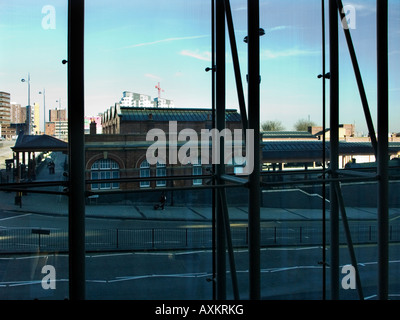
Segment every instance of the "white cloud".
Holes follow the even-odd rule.
[[[187,56],[201,60],[207,61],[211,61],[211,52],[207,51],[203,52],[199,52],[199,50],[192,51],[190,50],[183,50],[179,53],[182,55]]]
[[[152,79],[158,80],[162,80],[162,78],[156,75],[147,73],[143,75],[146,77]]]
[[[292,26],[283,25],[281,26],[277,26],[270,28],[267,29],[266,32],[271,32],[284,30],[292,28],[290,27]]]
[[[208,35],[198,35],[200,36],[196,36],[178,37],[168,38],[154,41],[135,44],[124,47],[125,48],[132,48],[146,46],[153,45],[161,43],[176,41],[187,40],[196,39],[201,38],[208,37]]]
[[[305,50],[294,48],[293,49],[289,49],[280,51],[273,51],[268,49],[261,52],[261,58],[264,59],[273,59],[286,57],[299,56],[304,56],[315,55],[320,54],[320,51],[316,50]]]
[[[343,6],[350,6],[354,7],[355,11],[356,14],[367,15],[376,13],[376,6],[372,4],[368,4],[362,3],[364,4],[359,3],[349,2],[343,2]]]

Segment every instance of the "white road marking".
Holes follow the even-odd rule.
[[[12,219],[19,218],[27,216],[32,215],[32,213],[26,213],[28,214],[24,214],[11,217],[3,218],[0,219],[0,221],[10,220]]]

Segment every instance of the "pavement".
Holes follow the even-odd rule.
[[[87,204],[85,208],[85,213],[86,217],[125,219],[161,220],[210,221],[212,218],[212,212],[211,207],[197,206],[170,206],[166,205],[164,210],[154,210],[153,206],[145,205],[96,204],[94,200],[92,204]],[[0,191],[0,209],[4,211],[9,211],[25,213],[36,213],[54,215],[68,215],[68,196],[33,193],[29,193],[22,196],[22,205],[15,205],[15,192],[4,192]],[[322,209],[295,209],[262,207],[260,210],[260,219],[263,221],[304,220],[302,221],[322,220]],[[35,181],[62,181],[66,156],[61,153],[53,153],[52,157],[55,164],[55,173],[51,175],[45,164],[38,173]],[[377,220],[377,208],[362,208],[346,207],[346,212],[348,220]],[[230,221],[248,221],[248,208],[239,206],[233,207],[228,208]],[[400,218],[400,208],[390,208],[389,213],[390,219],[393,220]],[[53,190],[62,191],[62,186],[55,187],[45,187]],[[325,214],[329,221],[329,209]]]

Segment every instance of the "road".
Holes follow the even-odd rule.
[[[183,250],[106,251],[88,252],[86,256],[87,299],[161,299],[159,300],[212,299],[212,251],[206,248],[195,250],[191,249]],[[322,299],[322,267],[319,263],[322,259],[322,249],[320,245],[286,246],[265,247],[261,249],[261,287],[263,299]],[[42,252],[33,252],[29,254],[11,254],[3,253],[0,258],[0,299],[63,299],[68,296],[68,254],[61,252],[48,253]],[[3,211],[0,214],[0,231],[12,228],[64,228],[67,224],[67,217]],[[88,228],[146,228],[157,226],[157,228],[190,228],[195,229],[209,227],[208,223],[184,221],[158,221],[86,218]],[[362,244],[355,247],[365,299],[376,299],[377,258],[377,248],[375,244]],[[240,297],[248,300],[248,253],[245,247],[235,248],[235,260]],[[397,273],[400,268],[400,245],[394,242],[390,246],[390,299],[397,299],[400,292],[400,280]],[[46,265],[54,266],[56,273],[56,289],[42,289],[42,280],[44,275],[41,268]],[[347,246],[340,246],[340,265],[350,264]],[[358,299],[357,290],[340,290],[341,299]],[[228,257],[227,260],[227,277],[228,299],[233,298]],[[326,270],[327,274],[327,297],[329,300],[329,265]],[[281,224],[277,222],[269,222],[271,226]],[[329,246],[325,253],[329,261]],[[292,222],[292,227],[299,222]]]
[[[86,284],[87,299],[130,300],[150,299],[155,300],[201,300],[212,299],[212,260],[211,251],[203,250],[201,251],[181,251],[108,253],[88,254],[86,258],[87,279]],[[295,299],[318,300],[322,298],[322,267],[318,263],[321,258],[321,247],[303,247],[301,248],[265,248],[261,250],[261,286],[263,299]],[[0,288],[0,299],[63,299],[68,296],[68,256],[63,254],[54,255],[37,255],[14,257],[1,257],[0,262],[1,277]],[[362,282],[364,299],[376,299],[376,277],[377,273],[376,254],[377,246],[357,246],[356,251],[362,258],[359,262],[359,270]],[[248,300],[248,254],[246,250],[235,250],[235,257],[240,298]],[[400,260],[392,256],[399,256],[399,245],[391,245],[390,274],[390,299],[397,299],[400,292],[400,280],[398,274]],[[41,271],[44,265],[53,265],[56,271],[56,288],[46,290],[41,287],[44,275]],[[358,299],[358,290],[340,288],[340,299]],[[341,266],[348,263],[347,248],[341,247]],[[228,300],[233,298],[229,271],[227,276]],[[327,268],[327,297],[329,300],[329,268]],[[340,280],[345,276],[340,275]]]

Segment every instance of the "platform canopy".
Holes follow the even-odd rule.
[[[22,131],[18,136],[15,146],[10,148],[15,152],[38,152],[55,151],[68,152],[68,143],[48,135],[25,135]]]

